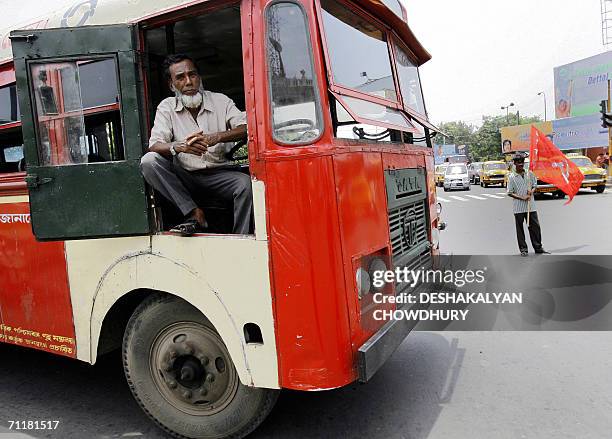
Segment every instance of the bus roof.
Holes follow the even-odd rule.
[[[135,23],[179,9],[203,3],[211,0],[158,0],[136,1],[114,0],[83,0],[75,2],[69,6],[65,6],[45,16],[38,16],[20,23],[16,23],[8,28],[0,30],[0,65],[12,59],[11,45],[9,35],[12,30],[23,29],[30,29],[37,30],[51,28],[71,27],[87,25],[98,25],[128,23]],[[383,12],[390,20],[389,24],[410,47],[417,58],[419,66],[432,57],[417,40],[405,21],[394,14],[379,0],[352,0],[375,14]]]

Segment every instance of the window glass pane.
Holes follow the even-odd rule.
[[[360,99],[346,96],[342,96],[342,100],[352,112],[356,114],[357,118],[362,118],[372,122],[381,122],[380,126],[384,126],[381,124],[388,124],[393,125],[399,129],[414,131],[415,127],[397,110],[389,108],[385,106]]]
[[[274,138],[284,143],[308,143],[318,138],[322,130],[321,115],[312,60],[312,56],[305,17],[300,7],[292,3],[276,3],[269,8],[266,15],[267,25],[267,53],[270,72],[270,82],[274,132]]]
[[[323,18],[328,50],[331,61],[334,80],[336,84],[378,96],[393,100],[397,99],[385,33],[365,19],[351,11],[345,6],[333,0],[322,0]]]
[[[406,52],[400,47],[396,46],[396,52],[397,68],[404,105],[422,114],[425,114],[425,110],[418,69],[411,61]]]
[[[4,124],[19,121],[20,119],[19,109],[15,85],[11,85],[0,88],[0,124]]]
[[[25,170],[25,162],[23,159],[23,148],[20,130],[15,131],[9,130],[4,130],[0,135],[0,174],[19,172]]]
[[[105,59],[103,60],[87,60],[32,64],[31,69],[36,108],[35,121],[37,128],[40,164],[44,166],[49,165],[65,165],[118,160],[124,160],[124,155],[119,110],[115,108],[110,111],[85,114],[83,109],[118,103],[118,90],[115,59]]]
[[[79,73],[81,88],[81,96],[83,108],[88,108],[118,103],[118,86],[114,60],[110,59],[105,59],[97,61],[79,64]]]

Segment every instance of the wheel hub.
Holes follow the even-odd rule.
[[[151,372],[158,390],[171,405],[184,412],[198,415],[213,414],[223,409],[232,399],[238,388],[238,380],[235,368],[227,366],[229,362],[229,354],[218,335],[211,329],[193,322],[181,322],[164,329],[158,336],[151,347],[150,358]]]

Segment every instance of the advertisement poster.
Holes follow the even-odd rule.
[[[588,115],[561,119],[553,121],[553,142],[558,148],[563,150],[588,148],[606,146],[608,145],[608,129],[602,127],[599,114]]]
[[[576,116],[582,116],[600,112],[600,101],[607,98],[607,81],[612,71],[612,50],[591,57],[554,68],[555,106],[555,115],[557,119]]]
[[[518,151],[525,151],[529,150],[530,136],[530,129],[532,124],[546,135],[552,135],[553,131],[553,123],[549,121],[540,123],[503,127],[501,128],[502,150],[503,153],[510,153]]]
[[[458,155],[464,155],[468,156],[469,152],[469,148],[467,145],[445,144],[443,145],[435,145],[434,148],[435,164],[440,164],[444,162],[447,157]]]

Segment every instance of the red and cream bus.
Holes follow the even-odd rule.
[[[1,35],[0,65],[0,341],[94,363],[100,355],[121,347],[127,382],[140,405],[159,426],[179,438],[243,437],[253,430],[273,408],[279,389],[322,390],[368,381],[412,329],[414,322],[374,320],[374,310],[395,305],[373,303],[372,270],[429,267],[438,251],[439,214],[435,199],[434,162],[431,139],[437,129],[428,122],[417,68],[431,57],[407,26],[407,12],[397,0],[161,0],[134,2],[115,0],[84,0],[42,19],[12,27]],[[203,197],[202,204],[211,223],[211,232],[182,238],[168,231],[177,221],[177,211],[144,183],[139,169],[157,105],[169,93],[160,67],[165,56],[180,51],[196,59],[207,89],[227,94],[247,115],[248,136],[243,159],[232,166],[251,176],[254,208],[254,233],[231,235],[232,208]],[[394,285],[388,285],[383,294],[398,294]]]

